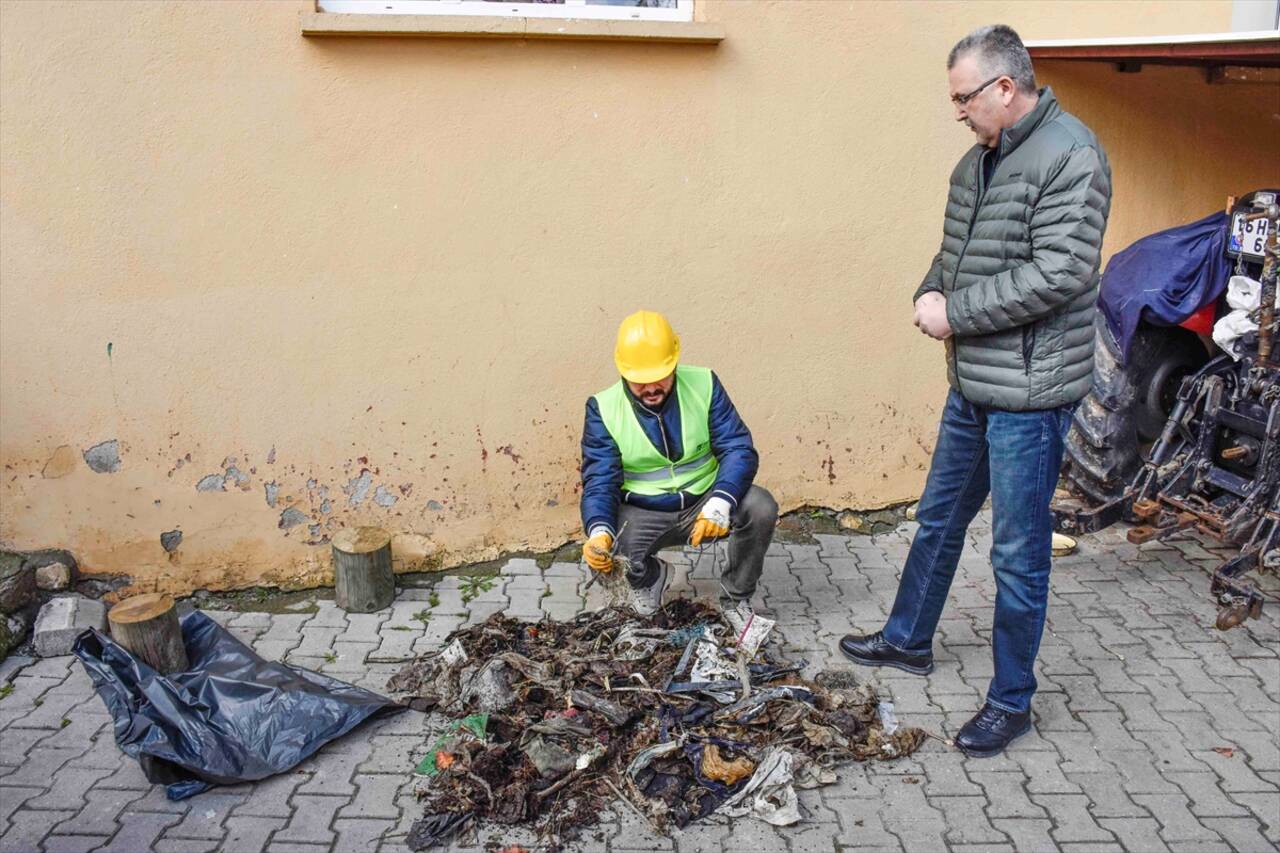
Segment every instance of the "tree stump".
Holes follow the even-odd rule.
[[[107,615],[112,638],[161,674],[186,671],[189,664],[173,599],[167,594],[152,593],[132,597],[113,606]]]
[[[395,580],[392,567],[390,534],[378,527],[358,527],[340,530],[331,540],[335,578],[336,604],[346,611],[365,613],[383,609],[391,604],[395,594]]]

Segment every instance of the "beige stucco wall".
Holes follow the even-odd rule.
[[[687,360],[716,368],[753,430],[764,460],[760,477],[785,506],[871,507],[911,498],[921,486],[944,386],[940,349],[910,326],[908,299],[938,244],[945,177],[971,138],[950,119],[943,64],[949,44],[977,24],[1004,19],[1032,38],[1226,30],[1230,2],[703,3],[698,17],[724,22],[729,37],[718,47],[433,39],[303,39],[296,3],[0,3],[0,536],[7,545],[72,547],[89,570],[132,574],[142,589],[323,581],[329,556],[319,541],[334,527],[372,521],[396,532],[401,569],[432,559],[450,564],[559,543],[577,534],[577,445],[585,396],[613,380],[610,353],[616,321],[638,306],[667,311],[682,334]],[[1128,240],[1152,226],[1188,218],[1259,181],[1261,141],[1234,142],[1223,115],[1275,135],[1275,112],[1222,104],[1226,93],[1177,70],[1128,75],[1062,63],[1044,75],[1111,146],[1117,175],[1116,233]],[[1166,131],[1192,132],[1243,155],[1207,168],[1201,142],[1171,142]],[[112,438],[120,443],[119,470],[93,473],[81,452]],[[172,555],[159,542],[169,529],[184,533]],[[232,466],[223,491],[197,491]]]

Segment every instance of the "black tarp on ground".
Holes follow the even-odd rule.
[[[166,785],[168,798],[178,801],[214,786],[261,779],[291,769],[330,741],[342,736],[371,716],[403,710],[386,697],[309,670],[264,660],[206,615],[196,610],[180,619],[190,671],[163,676],[96,629],[78,636],[73,652],[81,660],[114,720],[115,740],[123,751],[138,760],[149,781]]]

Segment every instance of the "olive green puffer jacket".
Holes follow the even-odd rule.
[[[947,316],[954,335],[946,341],[949,382],[970,402],[987,407],[1017,411],[1053,408],[1081,400],[1090,388],[1093,359],[1094,319],[1102,242],[1110,206],[1111,182],[1108,161],[1096,137],[1083,123],[1061,109],[1050,88],[1045,87],[1032,111],[1001,134],[997,162],[988,187],[982,180],[982,157],[996,155],[994,150],[977,145],[963,157],[952,173],[941,248],[914,299],[929,291],[939,291],[947,297]]]

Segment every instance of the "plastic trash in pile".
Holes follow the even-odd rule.
[[[427,756],[419,763],[414,772],[416,776],[432,778],[442,771],[449,769],[455,761],[462,744],[470,740],[484,741],[489,716],[483,713],[470,716],[454,722],[436,741],[428,751]]]
[[[449,636],[444,651],[412,661],[390,680],[388,688],[438,712],[432,746],[418,768],[424,815],[405,841],[412,850],[426,849],[474,828],[479,821],[533,829],[551,849],[576,836],[610,808],[634,811],[661,833],[717,813],[754,817],[782,827],[802,820],[794,789],[835,783],[839,766],[850,761],[890,760],[912,754],[926,734],[901,724],[871,686],[844,670],[819,673],[811,681],[800,675],[806,662],[783,657],[778,638],[768,630],[750,648],[740,645],[713,605],[678,599],[648,619],[617,607],[586,613],[571,621],[525,624],[500,615]]]
[[[1053,557],[1064,557],[1073,554],[1076,550],[1079,542],[1073,537],[1054,531],[1052,535],[1051,549]]]
[[[1226,303],[1231,310],[1216,321],[1212,333],[1213,340],[1225,352],[1238,361],[1242,354],[1239,344],[1244,337],[1259,330],[1258,324],[1255,314],[1261,303],[1261,283],[1244,275],[1234,275],[1229,279],[1226,295]],[[1280,293],[1278,293],[1276,307],[1280,308]]]
[[[219,785],[258,780],[293,768],[328,742],[342,736],[373,715],[404,710],[389,699],[322,674],[282,663],[267,662],[202,612],[196,611],[181,617],[180,627],[191,669],[163,676],[96,629],[79,635],[73,648],[114,720],[115,740],[123,752],[138,760],[148,781],[166,785],[168,799],[180,800]]]

